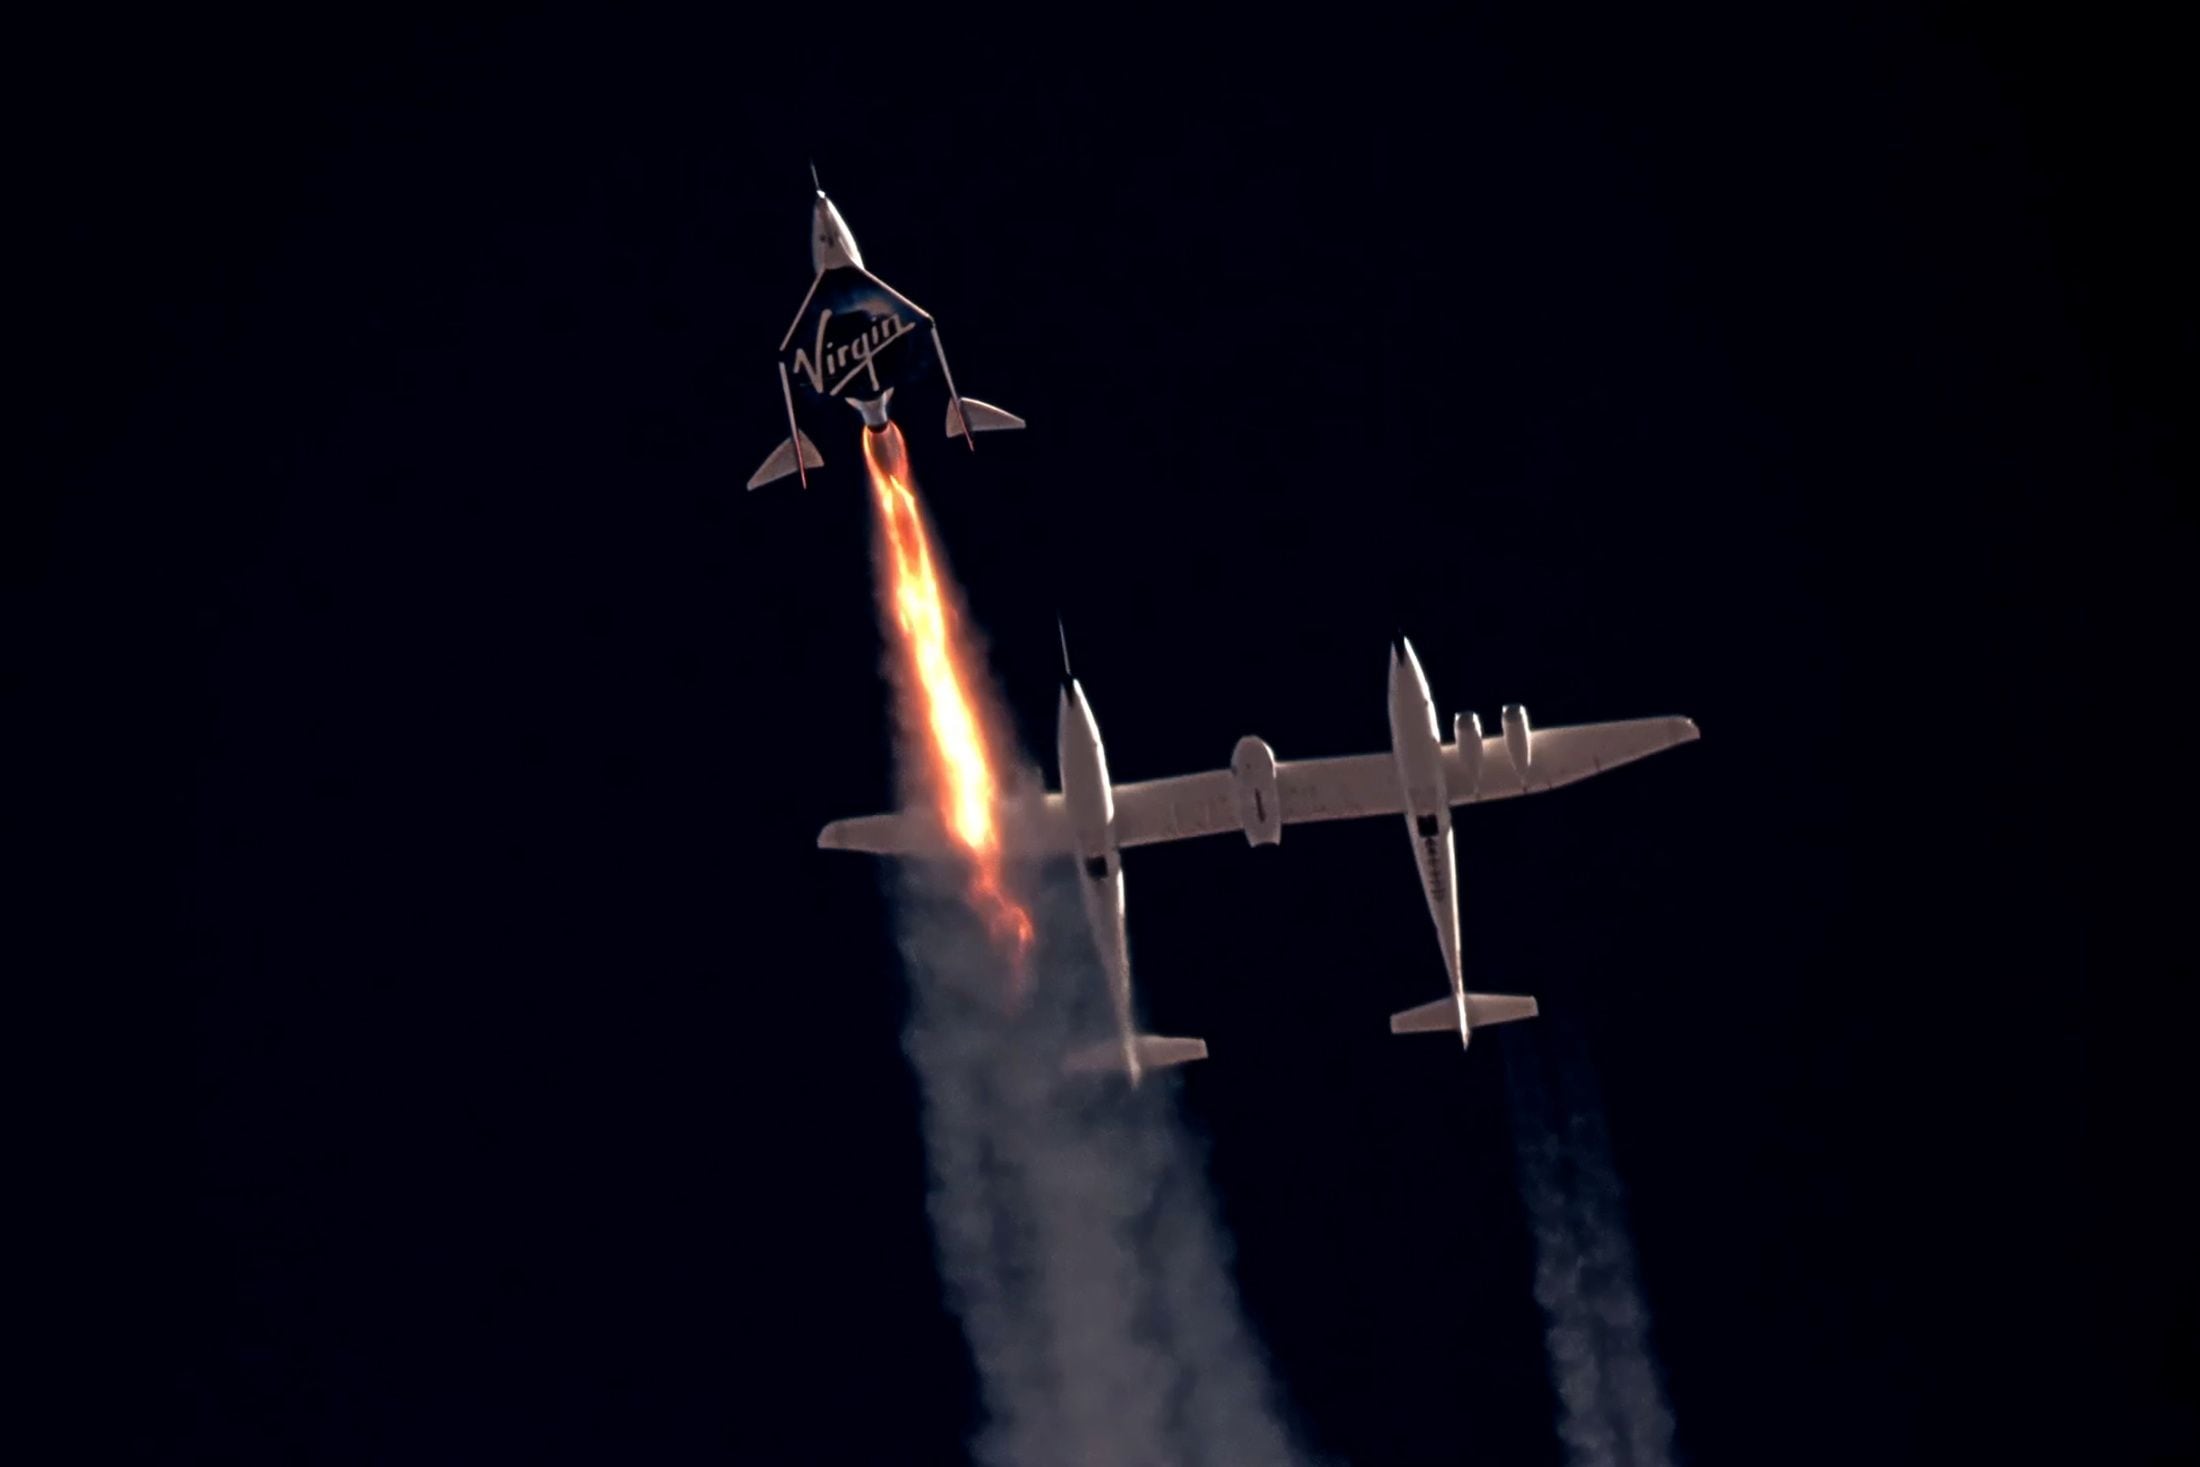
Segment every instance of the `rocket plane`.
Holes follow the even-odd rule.
[[[841,400],[859,415],[877,461],[899,468],[899,435],[886,432],[896,391],[922,378],[934,363],[947,393],[945,432],[975,449],[973,433],[1024,428],[1023,419],[998,407],[958,394],[933,317],[868,270],[851,230],[826,191],[817,186],[811,224],[812,284],[779,349],[778,376],[790,434],[747,481],[751,490],[795,474],[806,489],[808,469],[822,466],[823,458],[798,420],[797,401]]]

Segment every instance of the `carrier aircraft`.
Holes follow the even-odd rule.
[[[1283,762],[1256,736],[1239,740],[1225,769],[1118,785],[1111,781],[1095,719],[1079,685],[1065,673],[1059,708],[1058,752],[1061,787],[1003,812],[1004,848],[1017,857],[1075,856],[1087,914],[1109,983],[1118,1035],[1104,1065],[1137,1079],[1143,1070],[1206,1057],[1204,1042],[1140,1034],[1131,1007],[1120,851],[1128,847],[1241,831],[1253,846],[1279,844],[1285,825],[1386,815],[1403,815],[1451,994],[1391,1016],[1392,1033],[1455,1032],[1465,1046],[1476,1028],[1535,1016],[1533,997],[1467,992],[1461,959],[1458,885],[1452,831],[1452,808],[1554,789],[1698,738],[1697,726],[1686,717],[1662,717],[1534,729],[1520,704],[1502,709],[1500,734],[1486,737],[1472,712],[1455,716],[1450,743],[1443,742],[1427,682],[1411,645],[1401,635],[1392,643],[1388,679],[1390,751]],[[820,832],[819,847],[885,855],[946,856],[955,849],[932,815],[913,810],[834,821]],[[1104,1061],[1093,1051],[1072,1056],[1073,1067],[1090,1068]]]

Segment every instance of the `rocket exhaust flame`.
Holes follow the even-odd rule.
[[[922,733],[923,779],[936,801],[941,822],[971,862],[969,900],[1011,963],[1015,999],[1021,998],[1034,931],[1030,913],[1010,894],[1004,881],[1000,813],[1003,779],[977,698],[976,661],[939,571],[924,513],[915,492],[899,428],[889,422],[883,429],[865,429],[862,438],[883,547],[884,590],[907,661],[903,687],[908,719]]]
[[[954,860],[898,864],[895,926],[911,989],[904,1047],[918,1081],[930,1180],[927,1192],[944,1300],[965,1330],[986,1420],[966,1459],[980,1467],[1169,1462],[1296,1467],[1301,1463],[1260,1352],[1236,1306],[1222,1225],[1205,1193],[1201,1150],[1185,1133],[1167,1086],[1098,1086],[1063,1062],[1110,1017],[1106,973],[1084,921],[1079,880],[1059,862],[1018,864],[1012,891],[1003,867],[1018,838],[1014,812],[1037,782],[1001,704],[907,468],[900,432],[888,425],[862,435],[877,512],[877,580],[897,713],[901,807],[929,814]]]

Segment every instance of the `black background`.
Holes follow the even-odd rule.
[[[1480,987],[1529,993],[1595,1056],[1684,1457],[1698,1463],[2190,1459],[2193,1326],[2184,948],[2149,946],[2178,883],[2184,790],[2173,463],[2192,378],[2166,39],[1968,13],[1522,10],[1460,18],[1355,10],[1247,25],[944,12],[648,23],[565,9],[516,18],[91,18],[19,31],[9,127],[22,469],[10,478],[8,684],[16,732],[18,1186],[34,1345],[77,1438],[164,1461],[956,1461],[973,1416],[967,1356],[935,1293],[898,984],[873,871],[812,849],[817,825],[891,799],[854,422],[812,424],[829,463],[809,491],[739,487],[783,432],[770,352],[806,287],[807,161],[814,159],[876,270],[940,319],[963,388],[1030,419],[969,454],[910,412],[912,456],[1028,744],[1051,750],[1058,611],[1120,779],[1215,766],[1247,731],[1288,757],[1381,748],[1385,639],[1413,635],[1443,715],[1523,700],[1540,723],[1687,712],[1704,742],[1577,790],[1467,814],[1459,837],[1470,966]],[[1376,822],[1138,852],[1127,862],[1138,987],[1158,1029],[1210,1040],[1183,1093],[1207,1145],[1245,1299],[1310,1443],[1351,1463],[1559,1460],[1505,1131],[1502,1050],[1391,1041],[1382,1016],[1442,991],[1404,842]]]

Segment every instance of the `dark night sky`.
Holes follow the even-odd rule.
[[[1288,757],[1380,748],[1385,638],[1413,635],[1443,714],[1523,700],[1541,723],[1687,712],[1705,741],[1600,782],[1461,820],[1467,951],[1481,987],[1530,992],[1596,1059],[1683,1452],[1697,1464],[2172,1460],[2196,1450],[2191,1386],[2167,1362],[2194,1341],[2183,949],[2149,949],[2173,876],[2121,846],[2181,833],[2184,657],[2172,653],[2173,470],[2193,366],[2164,38],[1937,13],[1569,12],[1070,34],[1034,11],[999,35],[912,10],[884,33],[814,10],[808,25],[634,23],[567,9],[525,20],[87,21],[20,32],[11,91],[17,343],[31,366],[6,548],[23,959],[8,964],[27,1085],[16,1204],[35,1218],[40,1344],[76,1430],[161,1462],[955,1461],[972,1413],[968,1360],[935,1292],[899,987],[873,871],[811,848],[817,826],[889,799],[889,757],[853,431],[830,435],[811,493],[739,487],[782,431],[770,352],[807,283],[805,161],[814,158],[876,269],[942,321],[963,388],[1030,419],[974,456],[913,430],[916,464],[1028,742],[1050,751],[1057,611],[1122,779],[1209,767],[1250,731]],[[1133,853],[1127,862],[1137,983],[1158,1029],[1209,1038],[1184,1100],[1208,1146],[1245,1300],[1312,1443],[1353,1464],[1558,1461],[1496,1053],[1391,1041],[1383,1016],[1438,993],[1438,961],[1396,829],[1370,822]]]

